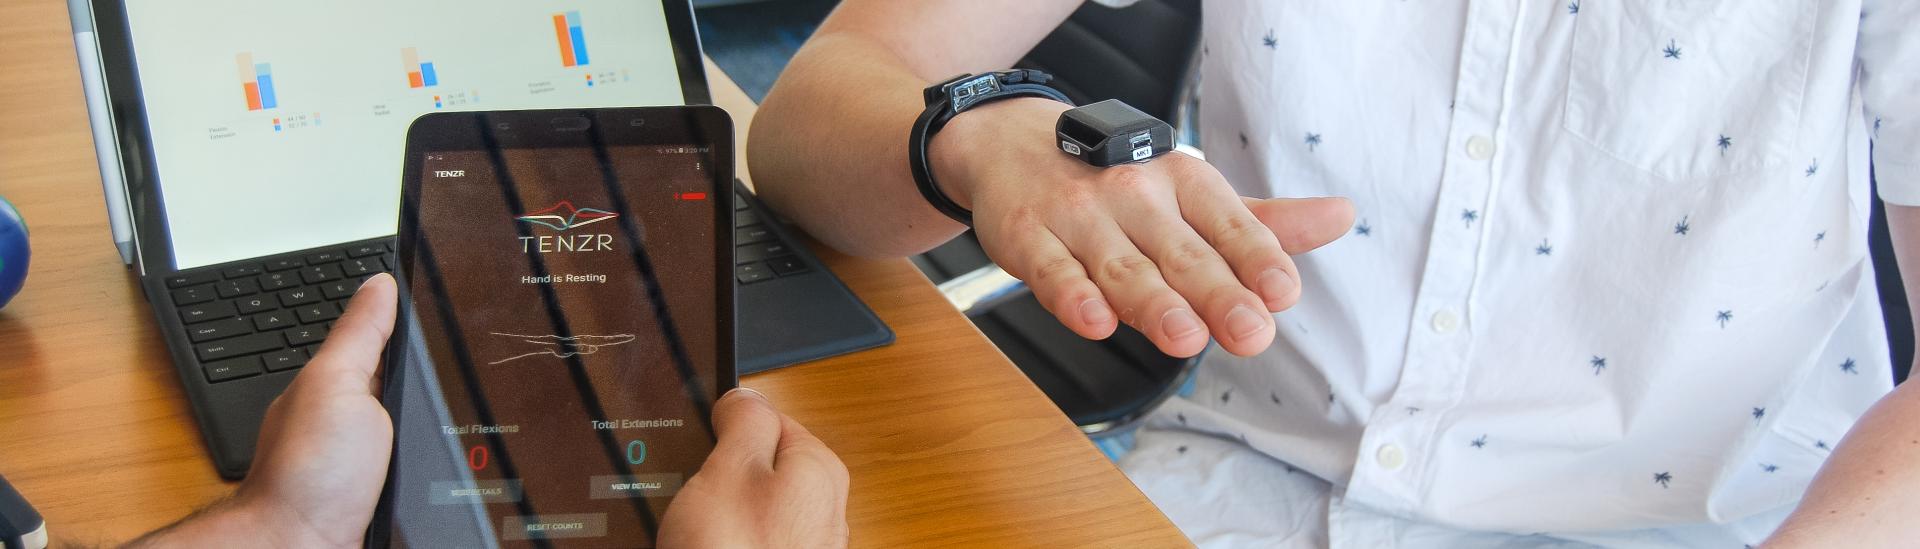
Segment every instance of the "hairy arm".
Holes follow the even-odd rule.
[[[758,111],[749,138],[749,165],[760,196],[831,247],[860,256],[901,256],[919,253],[948,240],[966,229],[927,205],[913,185],[907,162],[907,134],[924,107],[919,91],[933,83],[960,74],[1008,68],[1071,14],[1080,0],[848,0],[842,3],[793,59]],[[858,205],[860,215],[845,215],[851,205]]]

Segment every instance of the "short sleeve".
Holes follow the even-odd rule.
[[[1863,99],[1866,119],[1874,144],[1873,160],[1881,198],[1888,203],[1920,207],[1920,30],[1920,0],[1865,0],[1858,39],[1859,90]]]

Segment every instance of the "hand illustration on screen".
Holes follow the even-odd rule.
[[[487,363],[495,365],[533,356],[545,355],[563,359],[581,355],[589,355],[599,352],[600,348],[630,343],[636,338],[633,334],[595,335],[581,335],[569,337],[554,335],[525,335],[495,332],[490,332],[493,335],[511,338],[529,345],[537,350]]]

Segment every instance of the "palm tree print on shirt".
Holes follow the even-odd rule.
[[[1594,371],[1594,375],[1599,375],[1608,367],[1607,358],[1595,355],[1590,358],[1588,364]]]
[[[1304,140],[1310,152],[1316,151],[1317,147],[1322,141],[1321,135],[1317,133],[1307,132]]]
[[[1472,224],[1479,219],[1479,213],[1477,210],[1463,209],[1460,217],[1467,228],[1471,228]]]
[[[1689,216],[1683,216],[1683,219],[1675,224],[1673,230],[1674,234],[1685,236],[1689,233],[1690,229]]]
[[[1716,146],[1719,150],[1721,155],[1724,157],[1726,153],[1732,144],[1732,139],[1728,136],[1722,134],[1717,137]]]
[[[1548,239],[1543,239],[1540,244],[1534,248],[1536,255],[1547,256],[1552,255],[1554,247],[1550,245]]]
[[[1262,38],[1262,45],[1270,49],[1277,49],[1277,38],[1273,30],[1271,28]]]
[[[1366,219],[1363,219],[1353,227],[1354,232],[1360,236],[1370,236],[1372,229],[1370,225]]]
[[[1723,330],[1732,319],[1732,311],[1728,310],[1717,311],[1716,320]]]
[[[1654,482],[1660,485],[1664,488],[1668,488],[1672,479],[1672,475],[1668,472],[1659,472],[1654,475]]]
[[[1487,435],[1484,434],[1474,439],[1469,444],[1474,448],[1484,448],[1487,442]]]
[[[1776,472],[1780,468],[1776,465],[1767,463],[1760,464],[1762,471],[1768,473],[1772,473]]]
[[[1819,167],[1819,163],[1817,158],[1814,158],[1804,172],[1806,177],[1811,177],[1818,173]]]
[[[1570,15],[1578,15],[1580,8],[1580,3],[1578,0],[1574,0],[1567,5],[1567,10]]]
[[[1673,59],[1677,60],[1681,59],[1682,51],[1677,45],[1673,39],[1670,39],[1669,43],[1662,51],[1664,58]]]
[[[1842,362],[1839,369],[1845,373],[1858,375],[1855,360],[1849,357]]]
[[[1814,241],[1814,245],[1817,249],[1824,240],[1826,236],[1826,231],[1821,231],[1816,234]]]
[[[1757,421],[1765,417],[1766,411],[1766,407],[1754,407],[1751,412],[1751,416]]]

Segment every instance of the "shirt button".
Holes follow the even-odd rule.
[[[1449,310],[1442,310],[1435,313],[1432,317],[1431,321],[1432,329],[1436,332],[1442,334],[1448,334],[1456,330],[1459,326],[1459,319],[1457,315]]]
[[[1379,466],[1390,471],[1400,469],[1406,463],[1406,454],[1402,448],[1394,444],[1387,444],[1380,447],[1376,453],[1376,460]]]
[[[1475,135],[1469,138],[1466,144],[1466,151],[1469,157],[1474,160],[1486,160],[1492,157],[1495,151],[1495,147],[1492,139],[1488,137]]]

